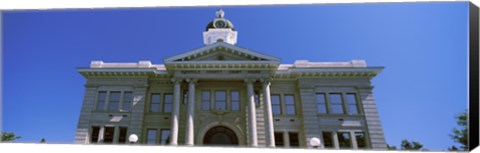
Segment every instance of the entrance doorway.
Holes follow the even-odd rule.
[[[209,145],[226,146],[230,146],[228,145],[234,146],[238,146],[239,144],[238,139],[236,135],[232,130],[227,127],[223,126],[216,126],[207,131],[204,137],[203,141],[203,145]]]

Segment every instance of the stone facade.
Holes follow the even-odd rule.
[[[374,97],[370,80],[382,71],[383,67],[369,67],[364,60],[353,60],[349,62],[311,62],[304,60],[298,60],[293,64],[280,64],[280,59],[272,56],[235,46],[237,33],[229,21],[223,18],[223,11],[212,24],[211,30],[204,31],[205,46],[164,60],[164,64],[153,64],[148,61],[141,61],[137,63],[107,63],[93,60],[89,68],[78,68],[78,72],[86,78],[85,94],[75,138],[75,143],[126,143],[128,136],[135,134],[140,138],[138,143],[147,144],[184,145],[233,145],[259,147],[294,147],[311,148],[310,139],[321,139],[320,148],[386,149],[386,144]],[[227,21],[227,27],[215,21]],[[224,38],[213,43],[213,37]],[[231,37],[234,32],[235,37]]]

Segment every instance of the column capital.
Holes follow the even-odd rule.
[[[191,84],[194,83],[192,84],[196,84],[198,80],[198,79],[191,78],[187,78],[186,80],[185,78],[185,81]]]
[[[183,81],[183,78],[173,78],[170,80],[174,83],[179,83]]]
[[[271,78],[264,78],[259,80],[261,81],[263,85],[270,85],[272,80]]]

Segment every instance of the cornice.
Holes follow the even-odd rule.
[[[166,71],[151,69],[153,68],[78,68],[77,71],[86,78],[90,78],[113,77],[129,78],[148,77],[169,77],[169,75]]]
[[[280,59],[275,57],[264,54],[254,51],[247,49],[234,45],[229,44],[224,42],[218,42],[210,45],[205,46],[189,51],[185,53],[181,54],[168,58],[164,59],[164,63],[167,64],[179,59],[193,57],[197,56],[201,56],[203,54],[207,54],[210,52],[218,50],[225,50],[228,52],[237,52],[250,56],[254,56],[272,61],[277,61],[279,63]]]

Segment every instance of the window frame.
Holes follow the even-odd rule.
[[[283,114],[282,107],[283,109],[282,104],[282,98],[281,94],[270,94],[271,104],[272,111],[272,115],[277,116],[278,116]],[[278,96],[278,104],[275,104],[273,102],[274,96]],[[276,105],[278,105],[279,111],[277,115],[274,110],[274,109]]]
[[[120,105],[122,98],[122,91],[109,91],[107,105],[107,111],[110,112],[116,112],[120,111],[120,107],[121,103]],[[113,93],[118,94],[118,101],[114,101],[112,100],[113,98],[113,94],[115,94]],[[112,103],[116,103],[117,104],[116,108],[112,110]]]
[[[190,90],[186,89],[182,91],[182,95],[183,99],[182,97],[182,103],[184,104],[188,104],[189,102],[189,91]]]
[[[240,91],[236,90],[230,90],[229,92],[230,108],[231,111],[241,111],[241,100]],[[234,92],[237,93],[237,98],[239,99],[235,100],[233,98],[233,94]],[[233,109],[233,104],[236,103],[238,104],[238,109]]]
[[[98,91],[97,94],[95,109],[95,111],[106,111],[107,109],[107,103],[109,95],[109,92],[104,90],[100,91]],[[103,104],[102,109],[97,108],[101,105],[99,105],[100,101],[100,95],[101,93],[105,93],[105,97],[103,101],[102,100]]]
[[[299,132],[297,131],[289,131],[287,132],[289,141],[288,140],[289,144],[289,147],[292,148],[299,148],[300,146],[300,139]],[[294,147],[292,144],[292,140],[295,140],[291,138],[293,137],[292,136],[294,133],[296,136],[296,143]]]
[[[352,139],[352,135],[350,131],[346,131],[340,130],[342,131],[336,131],[338,144],[339,149],[352,149],[354,148]],[[344,133],[348,134],[349,138],[348,145],[348,147],[343,146],[342,148],[342,143],[340,139],[340,138],[344,136],[340,134],[342,133]]]
[[[367,132],[363,131],[352,131],[355,137],[355,139],[357,143],[356,142],[357,146],[356,145],[357,149],[368,149],[369,148],[369,144],[367,138]],[[362,133],[363,135],[364,147],[362,148],[359,146],[359,142],[357,138],[357,133]]]
[[[163,97],[162,93],[151,93],[150,96],[149,111],[151,113],[159,113],[163,110],[162,101],[162,97]],[[158,103],[154,103],[153,98],[153,96],[158,96]],[[151,109],[156,108],[152,106],[155,104],[158,104],[158,106],[157,108],[156,106],[157,111],[154,111]]]
[[[159,139],[158,144],[165,145],[168,145],[170,143],[171,131],[170,129],[164,128],[165,129],[160,129]],[[168,135],[165,141],[165,144],[163,143],[163,139],[164,131],[168,131]]]
[[[329,101],[328,101],[330,105],[331,109],[331,113],[329,114],[335,114],[337,115],[342,114],[346,114],[345,106],[344,102],[343,93],[341,92],[333,92],[328,94]],[[340,113],[335,112],[335,105],[339,105],[335,103],[333,103],[332,99],[332,95],[339,95],[340,99],[340,107],[342,112]]]
[[[158,144],[158,129],[156,128],[147,128],[146,131],[145,144],[148,145],[154,145]],[[149,137],[149,131],[153,131],[155,132],[155,136],[154,134],[153,138]],[[149,144],[150,140],[152,140],[155,142],[151,144],[150,142]]]
[[[201,110],[204,111],[211,111],[212,109],[212,94],[211,90],[202,90],[201,93]],[[205,98],[204,93],[208,93],[207,96],[208,94],[208,99],[203,99]],[[207,104],[208,102],[208,107],[204,107],[204,104]]]
[[[356,90],[350,89],[337,90],[329,91],[325,89],[321,89],[323,90],[316,90],[315,93],[316,106],[317,114],[320,115],[335,115],[339,116],[342,115],[359,116],[364,114],[363,105],[362,98],[361,100],[361,95]],[[320,97],[323,93],[325,103],[319,103],[321,102]],[[326,113],[323,113],[320,108],[322,107],[326,107],[325,108]],[[337,99],[338,96],[340,102],[336,103],[333,102]],[[352,114],[352,109],[355,108],[355,111],[354,109]],[[354,103],[352,103],[352,98],[354,101]],[[325,106],[321,105],[325,104]]]
[[[334,131],[322,131],[322,142],[324,145],[324,148],[327,148],[334,149],[335,147]],[[330,140],[331,146],[329,147],[326,146],[325,144],[327,144],[325,138],[325,133],[331,134],[330,135]]]
[[[228,111],[228,107],[227,104],[228,99],[227,94],[228,94],[227,90],[214,90],[214,111]],[[217,93],[222,93],[222,91],[224,95],[223,100],[217,99]],[[224,104],[224,108],[223,110],[219,110],[217,107],[217,106],[219,103],[223,103]]]
[[[325,93],[316,93],[315,96],[316,103],[317,109],[317,113],[322,114],[331,114],[331,113],[328,107],[328,103],[327,94]],[[325,108],[325,112],[320,112],[319,105],[321,105],[322,103],[319,102],[319,95],[323,95],[323,106]]]
[[[162,106],[161,113],[172,113],[173,109],[173,105],[174,101],[173,93],[163,93],[161,104]],[[171,100],[168,104],[167,102],[167,96],[171,96]],[[168,107],[165,105],[170,104],[170,107]],[[171,109],[169,111],[165,111],[169,108]]]
[[[260,107],[261,105],[261,94],[259,90],[254,90],[253,94],[254,98],[254,103],[256,107]]]
[[[115,127],[109,126],[104,126],[103,138],[103,142],[101,143],[106,144],[114,144],[115,142]],[[107,130],[108,130],[111,129],[111,138],[109,135],[108,139],[111,139],[111,142],[107,142],[106,139],[107,141]]]
[[[282,113],[285,115],[289,115],[293,116],[297,115],[296,106],[296,102],[295,95],[293,94],[285,94],[283,95],[284,107],[285,111]],[[291,96],[293,101],[292,102],[294,103],[290,104],[287,104],[287,97],[290,96]],[[293,107],[293,112],[294,110],[293,114],[290,114],[288,111],[289,106],[292,107]]]
[[[118,133],[118,142],[116,143],[121,144],[127,144],[128,140],[127,142],[128,138],[128,127],[126,126],[119,126],[118,129],[119,130]],[[124,138],[124,141],[123,142],[121,141],[122,137],[122,129],[124,129],[125,134],[123,138]]]
[[[361,129],[355,128],[353,129],[343,129],[335,130],[329,129],[322,131],[321,132],[322,138],[322,142],[324,146],[324,148],[329,149],[356,149],[354,150],[363,149],[367,149],[371,148],[370,145],[368,131],[367,133],[366,129]],[[340,133],[347,133],[349,137],[349,147],[342,147],[341,138],[339,137],[341,137]],[[331,139],[332,147],[326,147],[325,144],[325,133],[329,133],[331,137]],[[363,136],[364,146],[363,148],[359,147],[359,142],[357,139],[357,133],[363,133],[364,137]],[[354,141],[356,142],[354,145]]]
[[[276,147],[280,147],[279,143],[276,142],[281,142],[281,147],[286,147],[286,145],[284,137],[284,132],[282,131],[274,131],[274,139],[275,145]],[[279,139],[276,138],[276,135],[280,135],[280,137],[278,137]],[[281,141],[278,140],[281,139]]]
[[[101,131],[101,126],[91,126],[90,138],[89,142],[90,140],[90,143],[98,143],[99,139],[100,129]],[[95,142],[94,140],[93,142],[94,138],[96,138]],[[98,130],[94,130],[97,128],[98,128]]]
[[[347,92],[345,93],[345,97],[344,101],[348,111],[349,116],[350,115],[360,115],[362,114],[359,107],[359,101],[358,94],[353,92]],[[355,107],[353,108],[356,108],[356,113],[354,114],[351,113],[350,106],[352,105],[349,100],[348,95],[352,95],[355,97],[353,97],[355,101]]]

